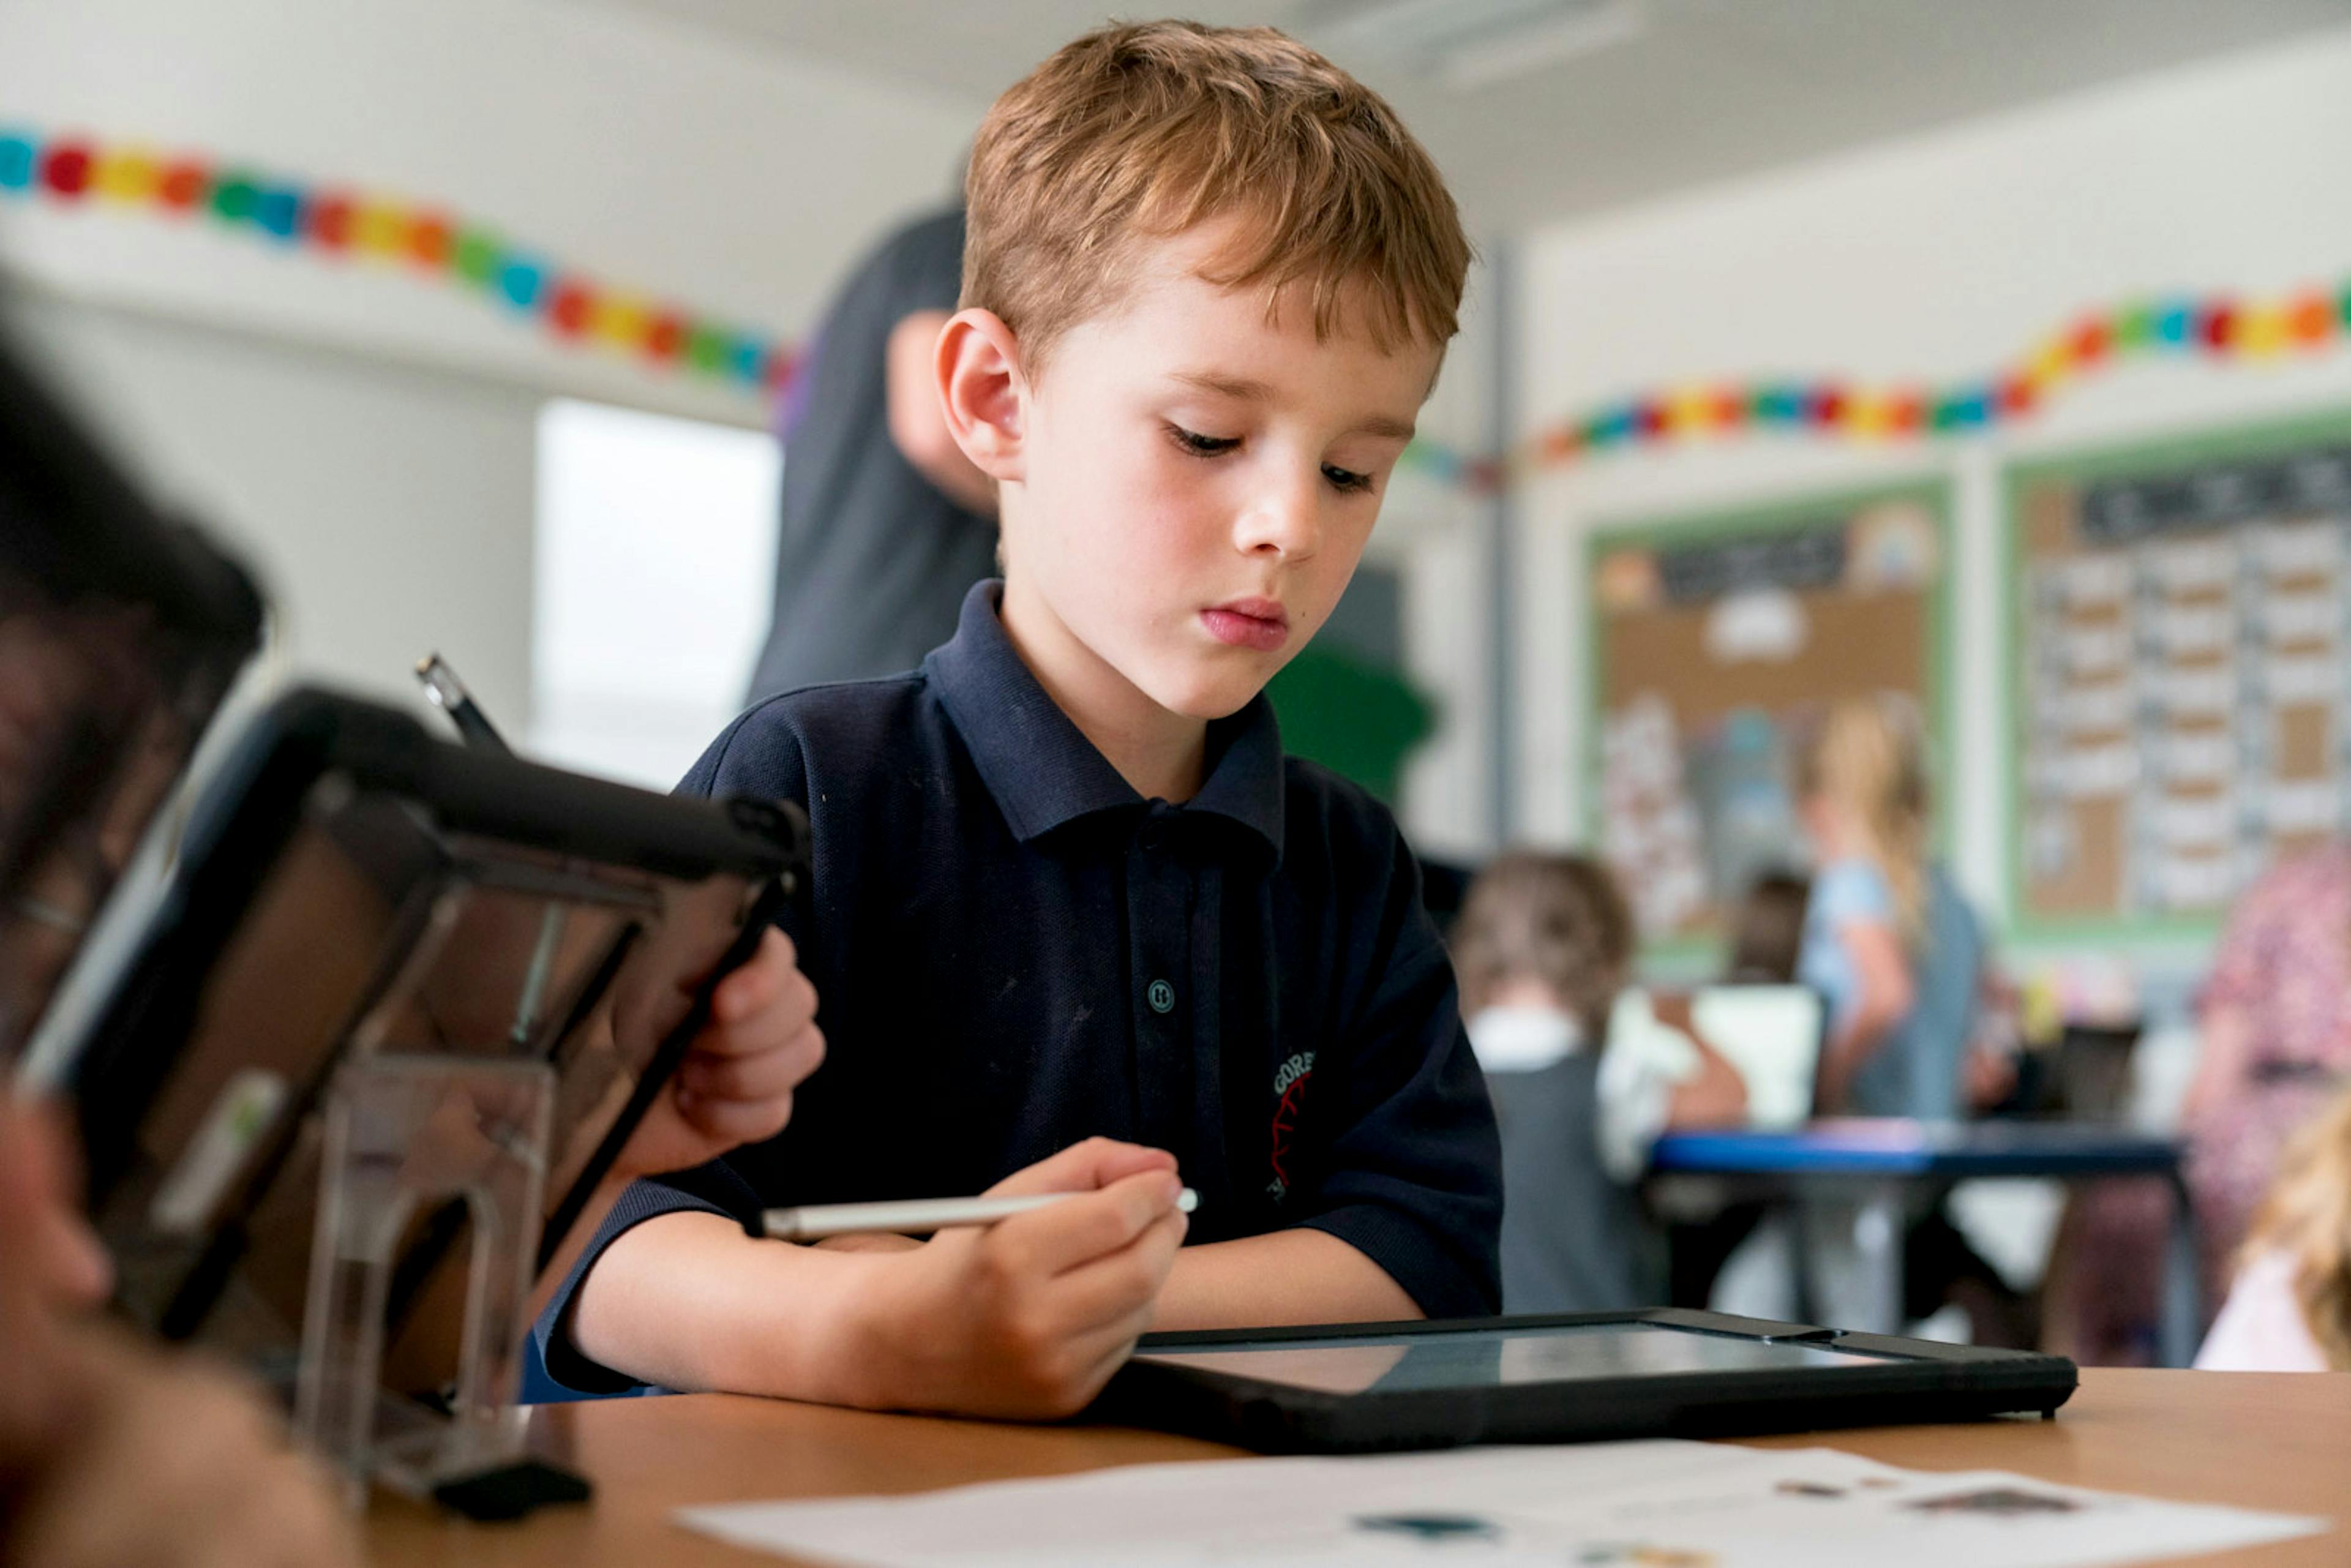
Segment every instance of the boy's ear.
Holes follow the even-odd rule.
[[[1022,441],[1025,386],[1019,365],[1019,344],[1008,326],[989,310],[972,308],[958,311],[941,332],[936,351],[936,374],[942,406],[953,437],[971,463],[998,482],[1019,482],[1025,475]]]

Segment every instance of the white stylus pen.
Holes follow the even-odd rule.
[[[918,1200],[818,1206],[765,1210],[763,1218],[766,1236],[771,1239],[800,1241],[864,1232],[927,1233],[956,1227],[985,1226],[1083,1194],[1065,1192],[1026,1196]],[[1186,1215],[1196,1210],[1199,1200],[1194,1188],[1182,1188],[1175,1206]]]

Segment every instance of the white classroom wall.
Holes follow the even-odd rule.
[[[1402,586],[1403,642],[1407,675],[1436,708],[1436,727],[1408,760],[1399,788],[1398,815],[1412,843],[1421,854],[1471,864],[1490,852],[1496,838],[1490,788],[1495,757],[1491,633],[1491,509],[1489,504],[1407,468],[1395,476],[1365,558],[1397,571]],[[1416,421],[1421,436],[1464,452],[1482,452],[1489,444],[1493,381],[1489,276],[1483,265],[1473,265],[1458,335],[1448,351],[1437,389]]]
[[[900,217],[946,198],[980,108],[586,0],[78,0],[0,6],[0,124],[214,155],[286,180],[342,184],[475,217],[604,281],[787,339],[805,331],[854,256]],[[528,713],[535,419],[548,396],[573,395],[750,426],[766,421],[763,401],[549,343],[537,329],[444,282],[369,263],[332,264],[205,223],[0,197],[0,275],[16,284],[21,313],[155,481],[240,546],[284,604],[290,665],[394,695],[410,695],[405,664],[430,644],[444,648],[495,711],[520,726]]]
[[[0,6],[0,125],[207,153],[279,177],[444,206],[593,274],[756,329],[803,334],[857,253],[900,216],[944,198],[984,103],[925,93],[589,0],[78,0],[70,5]],[[405,666],[427,646],[444,651],[496,715],[531,722],[533,430],[545,400],[565,395],[739,424],[765,419],[761,401],[566,348],[469,293],[391,267],[282,251],[253,232],[23,197],[0,200],[0,273],[22,286],[24,313],[136,460],[255,561],[280,600],[289,667],[413,701]],[[1406,821],[1432,852],[1469,856],[1491,841],[1484,508],[1409,476],[1398,486],[1372,557],[1404,574],[1408,662],[1442,716],[1405,783]],[[1488,372],[1474,306],[1424,428],[1465,450],[1484,444]]]
[[[1624,396],[1707,382],[1815,377],[1942,384],[2004,369],[2084,311],[2153,294],[2273,296],[2351,277],[2351,30],[2179,69],[1526,237],[1517,258],[1522,342],[1517,405],[1526,434]],[[2314,409],[2351,407],[2351,350],[2339,340],[2318,356],[2252,368],[2187,357],[2126,362],[2062,389],[2043,414],[2002,433],[1952,441],[1856,446],[1805,434],[1758,434],[1593,457],[1531,486],[1521,504],[1517,767],[1524,837],[1570,843],[1584,837],[1585,636],[1580,540],[1590,528],[1920,474],[1949,474],[1955,487],[1958,558],[1954,833],[1956,874],[1987,909],[2003,911],[2004,775],[1996,544],[2001,465],[2013,457]],[[2193,953],[2147,957],[2192,967]]]

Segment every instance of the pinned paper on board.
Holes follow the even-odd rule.
[[[1698,937],[1721,930],[1726,910],[1761,873],[1787,869],[1802,852],[1790,773],[1806,726],[1836,699],[1890,692],[1915,700],[1932,718],[1941,710],[1941,632],[1948,586],[1945,494],[1938,485],[1604,531],[1593,542],[1590,568],[1596,840],[1633,896],[1646,938]],[[2109,655],[2117,667],[2128,662],[2126,647]]]
[[[1802,602],[1792,593],[1774,587],[1737,591],[1720,600],[1708,612],[1705,634],[1708,653],[1720,664],[1730,664],[1751,662],[1786,663],[1799,655],[1805,647],[1809,628]]]
[[[1672,714],[1664,699],[1652,693],[1637,697],[1609,717],[1603,745],[1604,854],[1618,871],[1633,902],[1635,919],[1645,931],[1674,930],[1703,907],[1706,894],[1698,813],[1689,795]]]
[[[2027,465],[2012,477],[2010,531],[2020,574],[2015,764],[2017,842],[2014,903],[2026,927],[2087,921],[2144,927],[2166,920],[2213,921],[2265,867],[2339,831],[2351,818],[2351,687],[2343,672],[2351,635],[2351,416],[2323,424],[2253,432],[2186,453],[2159,447]]]

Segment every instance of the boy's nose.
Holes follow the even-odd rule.
[[[1311,486],[1287,485],[1272,487],[1258,496],[1238,521],[1238,542],[1246,553],[1271,555],[1289,561],[1308,559],[1319,545],[1320,497]]]

